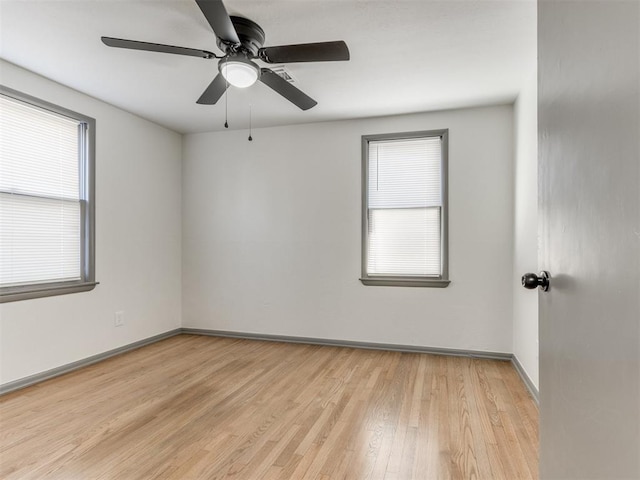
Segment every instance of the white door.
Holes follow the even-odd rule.
[[[539,292],[540,320],[540,403],[541,479],[640,479],[640,0],[583,1],[540,0],[538,6],[539,101],[539,149],[540,267],[551,272],[551,288],[547,293]]]

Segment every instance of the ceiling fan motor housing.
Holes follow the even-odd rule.
[[[263,29],[256,23],[246,18],[235,16],[229,16],[232,22],[240,42],[240,46],[232,46],[227,44],[219,38],[217,38],[217,46],[223,51],[227,53],[235,51],[240,51],[246,53],[250,57],[256,57],[260,48],[264,45],[265,39],[265,34]]]

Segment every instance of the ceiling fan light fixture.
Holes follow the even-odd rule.
[[[231,85],[240,88],[246,88],[254,84],[260,76],[260,69],[257,64],[245,58],[239,57],[230,57],[220,63],[220,72],[227,82]]]

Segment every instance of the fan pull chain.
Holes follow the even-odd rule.
[[[225,83],[226,87],[225,92],[225,122],[224,126],[225,128],[229,128],[228,121],[228,82],[226,78],[225,79]]]
[[[252,107],[250,103],[249,121],[249,134],[248,141],[253,141],[252,135]]]

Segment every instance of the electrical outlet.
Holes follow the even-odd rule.
[[[115,312],[114,319],[114,325],[115,327],[119,327],[124,326],[125,322],[124,321],[124,312],[122,311],[117,311],[119,312]]]

